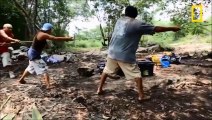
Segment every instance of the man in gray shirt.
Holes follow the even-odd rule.
[[[177,27],[167,27],[155,26],[144,23],[136,19],[138,13],[136,8],[132,6],[128,6],[125,10],[125,16],[118,19],[116,23],[109,47],[107,61],[106,65],[100,79],[100,85],[97,91],[97,94],[101,94],[104,90],[102,89],[107,77],[112,77],[120,67],[124,73],[126,78],[130,80],[135,80],[138,90],[138,100],[145,100],[149,98],[149,97],[144,96],[142,81],[142,78],[140,70],[137,64],[136,63],[136,53],[140,39],[142,35],[152,35],[156,32],[177,31],[181,29]]]

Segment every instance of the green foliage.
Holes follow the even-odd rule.
[[[73,7],[69,7],[70,4],[75,1],[63,0],[35,0],[31,1],[27,0],[1,0],[0,3],[0,11],[1,11],[0,15],[1,19],[0,24],[1,25],[5,23],[10,23],[14,26],[14,30],[15,36],[19,38],[20,39],[24,39],[31,40],[36,33],[38,29],[42,26],[43,23],[48,22],[52,23],[55,26],[60,28],[60,30],[65,30],[70,22],[71,18],[72,18],[76,15],[78,11],[75,11],[75,9],[70,9]]]
[[[34,104],[32,111],[32,120],[43,120],[43,119],[40,113],[35,105]]]
[[[189,34],[197,35],[200,34],[205,34],[205,29],[204,25],[208,23],[205,22],[201,23],[195,23],[191,22],[191,8],[193,4],[198,4],[194,2],[196,1],[187,1],[181,0],[177,1],[171,0],[162,0],[164,1],[159,4],[161,5],[160,8],[161,10],[165,10],[163,11],[169,14],[167,15],[171,15],[171,20],[175,26],[176,25],[178,26],[182,29],[180,31],[175,34],[175,40],[179,39],[180,37],[184,37]],[[204,0],[206,1],[202,1],[201,3],[206,6],[210,4],[212,2],[209,0]],[[175,7],[166,9],[166,5],[167,7],[170,3],[171,4]]]
[[[77,16],[77,11],[76,11],[71,7],[69,8],[70,1],[66,0],[61,0],[57,1],[53,0],[49,1],[50,0],[43,0],[43,2],[39,3],[40,6],[38,10],[40,15],[42,19],[41,18],[41,23],[48,22],[52,23],[54,27],[53,31],[53,35],[58,36],[63,36],[68,35],[68,31],[66,31],[67,25],[70,23],[71,19],[69,18],[73,18],[76,14]],[[57,50],[65,47],[65,42],[61,41],[54,41],[52,42],[54,46],[50,49],[53,50]]]
[[[66,43],[66,48],[97,48],[101,47],[101,42],[98,40],[76,40],[76,41],[68,43],[67,45]]]
[[[149,44],[158,44],[162,46],[167,46],[168,48],[170,44],[180,45],[183,44],[189,44],[193,42],[207,43],[211,43],[211,35],[212,29],[210,23],[211,25],[211,19],[207,19],[208,22],[198,23],[192,23],[188,26],[186,27],[189,29],[185,35],[184,36],[180,36],[176,42],[176,34],[180,34],[178,33],[170,32],[158,33],[154,34],[156,35],[150,36],[143,36],[141,39],[141,45],[144,46],[148,45]],[[172,26],[173,22],[163,21],[153,21],[155,25],[160,26]],[[199,26],[202,30],[202,32],[200,31],[198,31],[195,33],[190,32],[192,31]]]
[[[77,16],[81,16],[85,17],[85,20],[88,20],[86,19],[92,15],[92,14],[90,10],[91,10],[91,8],[88,3],[88,0],[70,0],[68,6],[73,15]]]
[[[32,120],[43,120],[42,116],[35,105],[33,105],[32,112]],[[16,114],[12,113],[10,113],[8,114],[3,117],[2,118],[1,116],[2,120],[13,120],[15,118]],[[0,109],[0,111],[2,111],[4,106],[7,104],[11,97],[10,95],[1,106]]]
[[[142,36],[141,41],[141,45],[144,46],[147,44],[151,43],[162,44],[167,44],[171,43],[174,39],[176,37],[174,37],[176,33],[172,32],[163,32],[161,33],[156,33],[152,36]],[[167,26],[171,24],[171,22],[163,21],[154,21],[154,24],[157,26]]]
[[[68,31],[66,31],[66,30],[61,28],[60,26],[56,25],[55,24],[53,31],[53,35],[57,36],[61,36],[68,35]],[[58,49],[64,48],[65,46],[65,41],[52,41],[53,47],[51,47],[51,50],[54,51]]]
[[[205,42],[211,44],[212,44],[212,39],[211,41],[212,35],[207,36],[205,38]]]
[[[117,19],[124,15],[124,11],[125,7],[129,5],[133,5],[137,7],[139,12],[139,16],[142,16],[142,20],[147,22],[150,23],[153,17],[153,14],[149,12],[147,8],[149,8],[154,4],[159,2],[162,0],[150,0],[144,1],[136,0],[130,1],[132,0],[99,0],[95,1],[91,0],[94,4],[94,9],[91,10],[91,14],[92,12],[98,19],[100,23],[104,22],[106,23],[106,27],[103,29],[102,30],[100,26],[100,29],[102,33],[102,37],[104,41],[103,43],[105,43],[105,41],[107,38],[112,32],[116,23]],[[107,36],[105,35],[106,33],[107,35]]]
[[[194,35],[190,34],[188,35],[187,35],[184,37],[179,38],[179,40],[170,42],[169,44],[174,45],[172,46],[176,46],[188,44],[196,43],[199,44],[197,43],[203,44],[201,43],[207,44],[211,44],[212,41],[211,40],[212,35],[211,34],[206,36],[204,35]]]
[[[149,8],[150,8],[154,5],[156,4],[160,5],[162,0],[148,0],[144,1],[138,0],[133,1],[136,3],[132,4],[137,7],[138,11],[138,17],[139,17],[141,18],[143,22],[152,23],[153,23],[152,19],[153,21],[154,12],[157,12],[155,11],[151,12],[150,10],[149,12]]]
[[[102,38],[105,39],[105,33],[107,34],[109,34],[113,29],[115,25],[116,20],[121,17],[121,14],[124,7],[125,6],[129,4],[128,1],[124,0],[118,0],[120,1],[114,0],[100,0],[96,1],[92,1],[94,2],[94,7],[91,11],[91,13],[95,15],[98,19],[100,23],[105,22],[107,27],[105,28],[107,29],[103,30],[100,29],[102,33]],[[107,30],[107,33],[106,32]]]
[[[15,38],[17,38],[22,40],[26,39],[24,37],[25,28],[26,24],[25,26],[25,21],[22,15],[17,9],[11,2],[10,0],[0,0],[0,19],[1,17],[0,24],[0,29],[2,28],[3,24],[8,23],[12,24],[13,28],[14,28],[13,30]]]
[[[116,20],[121,17],[124,9],[127,5],[133,5],[137,7],[139,12],[138,18],[148,23],[153,23],[152,19],[155,13],[161,10],[165,13],[171,16],[171,21],[173,25],[177,25],[181,27],[181,31],[174,33],[160,33],[155,36],[145,38],[142,44],[146,42],[165,41],[168,43],[190,34],[197,35],[205,34],[206,35],[211,34],[211,27],[205,25],[211,24],[211,19],[209,23],[204,22],[202,23],[191,23],[191,13],[190,9],[192,4],[196,4],[195,1],[175,0],[116,0],[78,0],[35,0],[31,1],[25,0],[0,0],[0,18],[2,18],[0,22],[0,26],[6,23],[11,23],[14,27],[14,33],[17,38],[22,39],[30,40],[29,34],[32,34],[34,37],[35,32],[30,33],[30,29],[34,30],[36,26],[39,29],[44,22],[49,22],[53,23],[54,27],[53,34],[57,36],[63,36],[67,33],[66,29],[68,25],[75,16],[85,17],[85,20],[93,15],[97,17],[100,23],[106,23],[106,27],[102,27],[103,29],[98,30],[99,28],[89,31],[84,32],[84,31],[77,35],[77,40],[75,46],[81,47],[98,46],[94,44],[88,45],[84,43],[77,43],[78,40],[106,40],[109,35],[113,30]],[[55,47],[52,49],[60,49],[65,47],[64,42],[54,42]],[[205,0],[201,2],[205,5],[208,5],[212,2],[209,0]],[[148,9],[156,5],[158,6],[154,11]],[[16,1],[21,7],[21,8],[17,6],[14,1]],[[24,15],[22,9],[26,11],[27,15]],[[168,7],[171,4],[173,4],[173,8]]]
[[[75,41],[69,42],[66,44],[66,48],[98,48],[102,46],[101,41],[101,34],[99,29],[97,28],[92,29],[87,31],[82,31],[78,34],[75,37]]]
[[[206,34],[210,31],[206,26],[208,25],[208,22],[199,23],[187,22],[188,23],[184,22],[180,23],[181,21],[177,19],[175,20],[174,21],[175,25],[177,23],[182,24],[180,25],[181,29],[181,30],[175,34],[175,40],[181,37],[184,37],[189,34],[195,35]]]
[[[93,40],[91,39],[96,40],[101,40],[101,33],[98,27],[87,31],[81,31],[78,35],[77,33],[76,39],[81,40],[91,40],[89,39]]]
[[[165,33],[161,34],[157,34],[153,36],[143,36],[140,43],[141,45],[141,46],[145,47],[150,44],[156,44],[161,45],[159,46],[165,50],[172,50],[172,48],[169,44],[173,42],[172,39],[173,41],[173,34],[169,33]]]

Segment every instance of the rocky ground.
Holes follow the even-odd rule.
[[[89,66],[95,69],[99,60],[103,59],[103,56],[96,55],[93,51],[86,54],[76,54],[76,61],[69,63],[65,62],[58,64],[49,65],[49,69],[52,80],[51,83],[56,88],[48,90],[45,88],[44,83],[39,76],[30,76],[26,78],[27,84],[21,85],[16,83],[16,79],[9,79],[4,73],[2,66],[0,69],[1,73],[0,86],[0,104],[1,106],[10,95],[10,100],[4,105],[2,111],[0,108],[0,119],[9,113],[15,113],[15,120],[30,120],[32,115],[32,107],[35,103],[42,115],[44,120],[100,120],[104,119],[111,120],[188,120],[208,120],[212,119],[212,85],[211,81],[212,75],[212,69],[206,66],[211,66],[212,62],[204,59],[193,59],[191,58],[183,60],[183,64],[177,65],[172,65],[168,68],[160,68],[154,71],[155,75],[151,77],[145,77],[143,81],[144,85],[145,94],[151,96],[151,100],[140,103],[137,99],[137,94],[134,82],[125,80],[124,77],[118,80],[108,79],[105,86],[105,95],[97,95],[95,94],[99,80],[100,75],[97,73],[90,77],[82,77],[78,75],[77,68],[83,66]],[[23,72],[28,63],[27,59],[16,62],[16,74],[19,75]],[[196,61],[191,64],[191,60]]]

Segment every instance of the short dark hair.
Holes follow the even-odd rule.
[[[137,8],[133,6],[127,6],[125,10],[125,16],[131,17],[132,18],[136,18],[138,14]]]

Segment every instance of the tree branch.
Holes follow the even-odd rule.
[[[32,7],[34,0],[32,0],[31,3],[29,11],[29,15],[31,15]]]
[[[12,0],[15,4],[17,8],[21,11],[21,13],[29,19],[30,19],[30,18],[27,12],[16,0]]]

